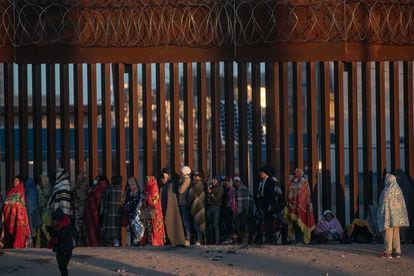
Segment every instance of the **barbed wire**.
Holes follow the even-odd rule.
[[[55,0],[0,0],[0,32],[4,35],[0,36],[0,47],[11,46],[66,44],[87,47],[150,47],[168,45],[195,47],[227,47],[235,45],[319,42],[362,42],[385,45],[414,45],[414,0],[350,0],[346,1],[324,0],[189,0],[123,0],[113,1],[105,0],[97,1],[87,0],[83,1]]]

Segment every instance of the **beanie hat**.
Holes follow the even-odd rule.
[[[191,170],[190,167],[186,166],[183,166],[181,169],[181,173],[184,175],[189,175],[191,174]]]

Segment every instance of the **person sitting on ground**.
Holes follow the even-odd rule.
[[[407,211],[403,193],[398,184],[395,176],[387,173],[384,179],[384,188],[380,197],[378,211],[377,210],[379,232],[383,232],[384,238],[385,249],[382,256],[385,258],[400,258],[401,254],[400,235],[400,227],[409,227],[409,223]],[[392,254],[394,250],[394,257]]]
[[[75,243],[73,235],[74,235],[74,227],[68,215],[64,214],[62,207],[58,207],[53,214],[54,223],[53,226],[48,226],[48,230],[52,238],[48,247],[53,246],[53,252],[56,252],[56,258],[58,265],[60,271],[62,276],[68,275],[68,271],[67,267],[70,260],[72,256],[72,251],[74,248]]]
[[[335,216],[331,210],[325,210],[322,215],[322,219],[319,221],[317,225],[314,233],[316,237],[319,242],[330,242],[339,241],[342,239],[343,235],[343,229],[339,221]]]

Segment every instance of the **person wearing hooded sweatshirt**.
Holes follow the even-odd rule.
[[[399,259],[401,255],[400,234],[400,227],[409,227],[409,223],[407,211],[403,193],[398,184],[395,176],[391,174],[387,173],[384,179],[384,188],[380,196],[377,213],[377,218],[379,231],[383,233],[384,239],[385,249],[382,256],[387,259],[394,257]]]
[[[52,238],[51,243],[53,247],[53,252],[56,252],[56,258],[58,265],[60,271],[62,276],[68,275],[68,271],[67,267],[70,260],[72,256],[72,251],[74,248],[75,242],[73,237],[74,233],[74,227],[68,215],[66,215],[60,206],[53,214],[54,223],[53,226],[49,226],[48,230]]]
[[[185,244],[186,246],[190,245],[192,230],[191,220],[189,206],[189,198],[188,194],[190,189],[191,181],[190,175],[191,171],[190,167],[184,165],[180,172],[180,178],[178,186],[178,202],[182,220],[183,222],[185,233]]]

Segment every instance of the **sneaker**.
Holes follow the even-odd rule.
[[[381,257],[385,259],[392,259],[392,254],[388,253],[385,253],[385,252],[381,254]]]
[[[189,246],[190,245],[190,241],[186,240],[185,241],[185,246]]]
[[[393,257],[397,259],[400,259],[401,257],[401,253],[395,253]]]
[[[200,246],[202,244],[198,241],[196,241],[195,244],[196,246]]]

